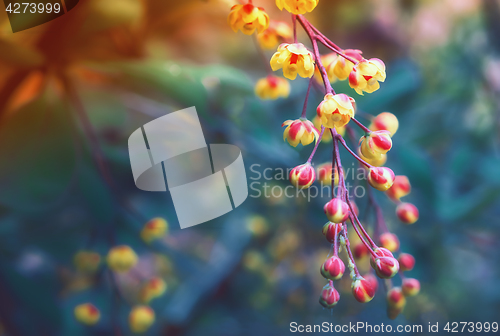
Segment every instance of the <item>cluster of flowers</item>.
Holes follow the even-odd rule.
[[[392,138],[399,126],[397,118],[391,113],[385,112],[374,117],[370,126],[366,127],[355,118],[356,104],[353,98],[343,93],[335,94],[331,82],[348,80],[349,86],[361,95],[378,90],[386,78],[385,64],[378,58],[365,59],[360,50],[342,49],[332,42],[302,15],[313,10],[318,4],[318,0],[275,0],[279,9],[289,11],[292,15],[293,29],[285,22],[271,21],[263,8],[254,6],[251,0],[247,3],[233,6],[228,18],[228,23],[235,32],[239,30],[248,35],[258,32],[258,40],[263,49],[277,48],[270,61],[270,68],[274,71],[281,69],[285,78],[293,81],[298,76],[310,79],[302,113],[299,119],[285,121],[281,126],[286,126],[283,137],[291,146],[315,144],[309,159],[304,163],[293,168],[289,177],[291,183],[299,189],[309,188],[318,177],[321,184],[332,184],[332,199],[323,207],[328,220],[323,229],[324,234],[333,247],[333,256],[329,257],[321,267],[321,273],[328,282],[321,292],[320,303],[328,309],[338,304],[340,296],[333,283],[344,275],[345,265],[338,255],[342,248],[346,250],[352,285],[352,295],[360,302],[368,302],[373,298],[378,287],[378,282],[373,272],[364,276],[360,275],[349,242],[347,225],[348,221],[360,240],[360,245],[354,247],[356,260],[368,254],[375,274],[382,279],[390,279],[399,273],[403,281],[401,287],[392,287],[392,281],[386,281],[390,286],[387,292],[389,318],[394,318],[401,312],[405,304],[405,297],[417,294],[420,287],[418,280],[405,278],[401,272],[413,269],[414,258],[408,254],[401,253],[397,260],[392,253],[399,251],[399,239],[387,229],[380,209],[370,192],[370,203],[377,213],[377,225],[371,237],[358,218],[358,209],[347,190],[339,152],[340,144],[367,170],[367,181],[370,186],[383,192],[397,204],[396,215],[403,223],[412,224],[418,219],[418,209],[412,204],[399,201],[412,189],[407,176],[396,176],[392,170],[383,166],[387,158],[387,153],[392,147]],[[262,99],[286,98],[291,90],[287,79],[276,76],[269,70],[269,75],[256,83],[255,94]],[[326,142],[333,140],[333,157],[331,163],[322,164],[317,175],[311,163],[319,144],[322,140]],[[317,107],[315,119],[310,121],[306,116],[308,98],[312,85],[318,85],[325,96]],[[350,149],[343,137],[347,131],[352,141],[356,142],[355,132],[348,124],[352,120],[365,134],[360,138],[357,152]],[[297,21],[308,35],[312,45],[311,49],[298,42],[296,33]],[[320,43],[332,51],[322,56],[318,47]],[[337,195],[333,193],[337,185]]]
[[[147,305],[154,299],[162,296],[166,291],[167,285],[163,279],[159,277],[153,277],[145,281],[140,290],[137,300],[139,304],[133,306],[130,312],[128,321],[129,321],[130,330],[135,333],[142,333],[146,331],[151,327],[155,320],[155,311]],[[111,247],[106,257],[106,264],[111,271],[119,273],[125,273],[131,270],[138,262],[138,257],[134,250],[129,246],[125,245]],[[97,272],[101,263],[101,256],[96,252],[87,250],[83,250],[76,253],[74,257],[74,264],[78,271],[85,274],[93,274]],[[146,243],[150,243],[157,239],[164,237],[168,229],[168,223],[162,218],[154,218],[146,223],[140,233],[141,237]],[[74,312],[76,320],[85,325],[91,326],[97,324],[101,317],[100,310],[91,303],[83,303],[75,307]]]

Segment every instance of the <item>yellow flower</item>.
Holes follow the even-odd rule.
[[[228,17],[228,23],[235,33],[240,29],[244,34],[249,35],[253,34],[256,29],[260,33],[269,27],[269,17],[263,8],[255,6],[249,3],[243,5],[234,5],[231,9],[231,11]]]
[[[152,299],[157,298],[161,296],[166,292],[167,286],[164,280],[158,277],[155,277],[148,280],[146,284],[141,288],[140,295],[139,293],[141,302],[145,303],[149,303]]]
[[[162,238],[166,233],[168,229],[168,224],[166,220],[158,217],[152,219],[146,223],[141,231],[141,237],[145,242],[149,243],[156,239]]]
[[[364,59],[358,63],[358,65],[354,67],[349,76],[349,84],[351,88],[355,89],[358,94],[363,95],[363,91],[370,93],[374,92],[380,88],[379,82],[384,82],[386,77],[385,68],[385,64],[381,60],[376,58],[371,59],[367,60]]]
[[[99,321],[100,317],[100,313],[98,309],[93,305],[89,303],[85,303],[79,305],[75,307],[74,312],[75,319],[79,322],[86,325],[94,325]]]
[[[281,10],[285,9],[293,14],[305,14],[306,12],[310,12],[317,6],[318,2],[318,0],[276,0],[276,4],[279,9]]]
[[[262,78],[258,80],[255,86],[255,93],[259,98],[264,100],[267,99],[274,100],[280,98],[280,97],[287,98],[290,92],[290,86],[289,82],[285,79],[277,76],[270,75],[265,78]]]
[[[336,61],[332,66],[332,70],[335,76],[340,80],[346,80],[353,69],[354,65],[352,62],[347,60],[343,57],[339,56]],[[361,55],[363,53],[359,50],[347,49],[342,53],[358,61],[360,61],[363,59]]]
[[[257,35],[258,40],[260,45],[263,49],[274,49],[280,43],[284,42],[292,37],[293,32],[291,28],[288,23],[281,21],[277,21],[271,20],[268,28],[261,33]]]
[[[129,315],[129,325],[132,332],[137,333],[142,333],[148,330],[155,321],[155,313],[150,307],[146,306],[135,306],[132,310]]]
[[[83,251],[83,250],[76,253],[73,260],[75,265],[78,270],[84,273],[91,273],[95,272],[98,268],[100,263],[101,258],[99,254],[95,252],[89,251]]]
[[[309,144],[318,139],[319,135],[317,130],[314,126],[312,122],[306,119],[300,119],[294,120],[288,120],[282,123],[282,127],[287,125],[285,130],[283,136],[284,141],[287,140],[289,144],[295,147],[300,143],[305,146]]]
[[[129,270],[137,264],[138,258],[136,254],[130,247],[125,245],[124,245],[114,247],[108,252],[107,259],[108,266],[114,271],[121,272],[125,272]]]
[[[354,115],[354,108],[353,104],[355,100],[344,94],[338,94],[334,95],[330,93],[325,95],[324,99],[317,108],[317,114],[320,119],[323,126],[328,128],[341,127],[345,126],[350,120]]]
[[[284,77],[294,81],[298,73],[301,77],[310,78],[314,73],[314,65],[313,56],[302,43],[289,44],[283,43],[278,48],[277,52],[271,57],[270,64],[274,72],[275,71],[282,68]]]
[[[321,56],[321,61],[327,73],[328,78],[331,83],[337,82],[337,78],[333,70],[334,70],[334,66],[339,56],[335,53],[332,53],[334,52],[324,55]],[[323,84],[323,79],[318,67],[316,65],[314,75],[316,80],[319,84]]]

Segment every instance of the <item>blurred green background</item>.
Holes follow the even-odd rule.
[[[295,79],[289,99],[263,103],[254,96],[253,84],[266,74],[252,37],[232,32],[226,21],[232,1],[88,0],[57,20],[13,35],[5,13],[0,15],[0,318],[2,335],[129,335],[127,317],[142,281],[157,274],[168,284],[167,294],[151,303],[157,318],[147,335],[288,335],[290,321],[300,324],[366,322],[372,324],[419,324],[457,322],[500,321],[499,245],[500,211],[499,137],[500,113],[500,0],[323,0],[307,18],[341,47],[362,49],[365,57],[380,57],[387,64],[387,80],[378,92],[360,97],[345,83],[334,83],[334,89],[355,96],[360,110],[374,115],[387,110],[398,116],[400,124],[387,164],[397,174],[409,176],[413,189],[406,199],[419,207],[421,220],[407,227],[397,221],[392,203],[381,193],[376,193],[390,229],[400,237],[402,251],[414,254],[417,267],[407,275],[421,280],[421,294],[409,299],[405,312],[392,322],[386,317],[383,287],[372,302],[362,305],[352,298],[347,274],[340,283],[341,302],[330,312],[318,305],[318,296],[325,282],[318,271],[330,248],[320,231],[326,220],[321,207],[328,199],[276,198],[250,197],[237,210],[202,225],[180,230],[169,194],[142,192],[134,186],[127,151],[127,137],[141,125],[166,113],[195,105],[208,143],[231,143],[241,148],[249,179],[255,176],[249,169],[252,164],[273,168],[291,168],[307,160],[311,148],[295,149],[282,141],[281,122],[299,117],[308,80]],[[121,292],[118,296],[104,264],[95,275],[82,275],[75,270],[72,260],[77,250],[92,249],[104,256],[114,244],[129,244],[141,258],[134,271],[116,277]],[[148,219],[159,216],[169,220],[169,235],[149,246],[140,241],[139,232]],[[82,302],[92,302],[101,312],[101,321],[94,327],[85,327],[74,321],[73,308]],[[289,13],[279,11],[272,0],[254,0],[255,4],[264,7],[272,19],[290,20]],[[98,138],[93,142],[82,122],[81,111],[85,111]],[[94,158],[101,152],[107,165],[108,179],[100,173]],[[312,117],[322,94],[313,91],[307,116]],[[315,163],[329,160],[330,146],[320,146]],[[343,165],[350,167],[353,160],[342,150]],[[69,96],[66,84],[70,83],[74,94]],[[300,32],[299,41],[307,42],[307,37]],[[272,181],[287,186],[287,181]]]

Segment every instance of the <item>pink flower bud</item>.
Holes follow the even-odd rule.
[[[388,304],[391,308],[400,309],[404,308],[406,301],[405,297],[403,294],[401,287],[394,287],[388,291],[387,296],[387,302]]]
[[[371,284],[367,280],[362,277],[358,277],[353,282],[351,286],[353,295],[358,302],[364,303],[368,302],[372,300],[375,294],[375,291]]]
[[[409,180],[406,176],[400,175],[396,176],[393,185],[386,191],[386,195],[391,199],[394,201],[399,201],[401,197],[403,197],[409,194],[411,190],[411,186]]]
[[[335,224],[337,223],[327,222],[323,227],[323,231],[322,231],[329,243],[334,243],[337,234],[342,231],[342,225],[341,223]]]
[[[417,208],[417,207],[410,203],[402,203],[397,206],[396,210],[396,214],[400,221],[401,221],[406,224],[412,224],[416,222],[418,220],[419,216],[419,212]]]
[[[348,219],[350,212],[348,204],[338,198],[333,199],[324,205],[324,211],[328,219],[332,222],[337,223],[342,223]]]
[[[396,235],[392,233],[387,232],[382,234],[381,234],[379,239],[382,246],[392,252],[394,252],[398,250],[400,245],[399,239]]]
[[[328,258],[323,264],[320,271],[323,276],[327,279],[333,280],[337,280],[341,278],[343,275],[345,270],[345,266],[343,262],[340,258],[336,256],[331,256],[333,257]]]
[[[408,297],[417,295],[419,293],[420,289],[420,283],[417,279],[411,278],[405,278],[402,282],[402,290],[404,295]]]
[[[403,271],[411,271],[414,267],[415,263],[415,259],[411,254],[405,253],[401,253],[398,258],[398,259],[400,266],[400,270]]]
[[[376,276],[370,273],[371,274],[366,274],[364,277],[366,281],[368,281],[372,287],[374,292],[376,292],[378,288],[378,280]]]
[[[394,135],[398,129],[399,125],[397,117],[393,114],[388,112],[383,112],[376,116],[371,124],[370,123],[369,129],[373,131],[380,130],[387,130],[390,132],[391,136],[395,136]]]
[[[370,260],[370,264],[375,271],[378,276],[383,279],[388,279],[393,277],[399,270],[399,262],[395,259],[390,251],[384,248],[378,248],[374,250],[376,257],[372,256]]]
[[[369,254],[369,250],[366,246],[366,245],[362,243],[359,243],[355,245],[353,250],[353,254],[356,259],[359,259]]]
[[[326,308],[331,308],[337,304],[340,298],[340,296],[337,290],[333,287],[333,284],[330,280],[329,284],[324,287],[321,293],[319,301],[322,306]]]
[[[386,154],[392,147],[392,142],[390,132],[383,130],[372,132],[368,135],[361,137],[360,142],[360,151],[363,156],[369,159],[379,158],[381,154]]]
[[[385,191],[391,187],[395,180],[395,176],[392,170],[386,167],[373,167],[369,169],[368,176],[368,181],[370,185],[376,189],[381,191]]]
[[[310,187],[315,180],[316,174],[314,169],[310,163],[306,163],[293,168],[289,176],[291,184],[300,189],[305,189]]]
[[[301,118],[301,119],[292,120],[288,120],[282,123],[282,127],[286,125],[287,126],[283,134],[283,139],[287,141],[291,146],[296,147],[300,143],[305,146],[313,142],[318,140],[319,135],[318,131],[314,126],[312,122],[306,119]]]

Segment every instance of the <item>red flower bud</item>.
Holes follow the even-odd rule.
[[[366,246],[366,245],[362,243],[359,243],[355,245],[353,250],[353,254],[356,259],[359,259],[369,254],[369,250]]]
[[[397,206],[396,210],[396,214],[400,221],[401,221],[406,224],[412,224],[416,222],[418,220],[419,216],[419,212],[417,208],[417,207],[410,203],[402,203]]]
[[[400,266],[400,270],[403,271],[411,271],[414,267],[415,263],[415,259],[411,254],[405,253],[401,253],[398,258],[398,259]]]
[[[345,266],[343,262],[340,258],[336,256],[332,256],[324,262],[322,266],[320,271],[323,276],[327,279],[333,280],[337,280],[341,278],[343,275],[345,270]]]
[[[382,246],[392,252],[398,251],[400,244],[398,237],[395,234],[388,232],[381,234],[379,239]]]
[[[368,302],[372,300],[375,294],[375,291],[371,284],[367,280],[362,277],[358,277],[353,282],[351,288],[352,286],[352,291],[353,295],[358,302],[364,303]]]
[[[369,169],[368,176],[368,181],[370,185],[376,189],[381,191],[385,191],[391,187],[394,182],[395,176],[392,170],[386,167],[373,167]]]
[[[411,278],[405,278],[402,282],[402,290],[404,295],[408,297],[410,296],[414,296],[418,294],[420,290],[420,283],[417,279]]]
[[[338,224],[330,222],[327,222],[323,227],[323,231],[322,231],[329,243],[334,243],[336,236],[336,231],[338,235],[338,233],[341,232],[342,228],[342,224],[338,223]]]
[[[381,130],[372,132],[368,135],[361,137],[360,142],[360,151],[363,156],[369,159],[379,158],[381,154],[386,154],[392,147],[392,142],[390,132],[385,130]]]
[[[405,296],[404,296],[401,288],[399,287],[394,287],[388,291],[387,296],[387,302],[388,304],[391,308],[400,309],[404,308],[406,301]]]
[[[291,184],[300,189],[305,189],[310,187],[316,178],[316,174],[314,169],[310,163],[306,163],[293,168],[289,176]]]
[[[324,287],[321,293],[319,301],[322,306],[326,308],[331,308],[337,304],[340,298],[340,295],[337,290],[333,287],[333,284],[330,280],[329,284]]]
[[[399,270],[399,262],[395,259],[390,251],[384,248],[378,248],[373,251],[377,257],[371,256],[370,263],[372,267],[380,278],[387,279],[392,278]]]
[[[332,222],[336,223],[340,223],[344,222],[348,219],[350,212],[348,204],[338,198],[335,198],[324,205],[324,211],[328,219]]]
[[[372,274],[366,274],[364,277],[366,281],[368,281],[372,287],[374,292],[376,292],[378,288],[378,280],[376,276]]]
[[[393,185],[386,191],[386,195],[391,199],[394,201],[399,201],[401,197],[403,197],[409,194],[411,190],[411,186],[409,180],[406,176],[400,175],[396,176]]]

